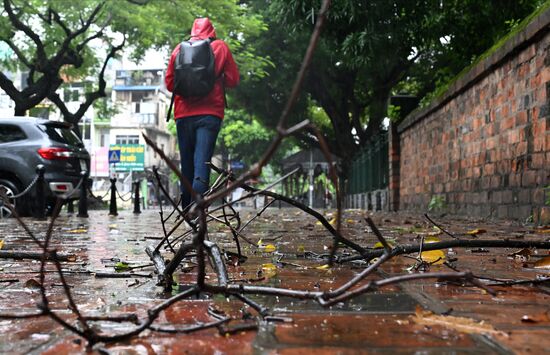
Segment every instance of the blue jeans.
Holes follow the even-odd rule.
[[[176,120],[177,133],[180,155],[182,173],[192,185],[194,192],[202,195],[209,189],[210,169],[206,163],[211,161],[217,137],[221,126],[222,120],[216,116],[208,115],[199,115],[195,116],[187,117]],[[191,193],[181,184],[182,198],[182,206],[185,208],[191,201]]]

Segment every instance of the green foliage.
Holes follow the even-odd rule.
[[[222,150],[222,154],[228,156],[234,161],[242,161],[248,166],[258,162],[267,149],[274,137],[273,132],[263,126],[252,116],[243,110],[227,109],[221,131],[218,137],[218,146]],[[285,142],[279,149],[271,163],[275,163],[283,157],[291,142]]]
[[[123,261],[120,261],[116,263],[114,267],[116,272],[123,272],[128,271],[129,267],[130,268],[128,263]]]
[[[110,122],[111,118],[120,112],[120,108],[114,103],[110,99],[102,98],[95,101],[93,105],[95,114],[97,120],[102,121],[106,121]]]
[[[177,130],[175,120],[171,119],[167,124],[167,129],[170,133],[171,135],[176,136],[177,136]]]
[[[398,107],[388,107],[389,97],[395,93],[414,95],[421,98],[446,84],[455,75],[534,9],[541,0],[506,0],[500,1],[456,0],[442,1],[420,0],[375,0],[371,1],[341,0],[332,2],[320,41],[303,87],[303,92],[291,116],[289,125],[307,117],[320,124],[323,133],[328,140],[331,150],[346,161],[351,158],[359,146],[367,144],[380,129],[383,119],[388,116],[396,121],[400,115]],[[307,45],[322,0],[248,0],[247,4],[264,16],[269,27],[269,39],[256,37],[258,53],[272,61],[274,67],[267,67],[268,79],[249,82],[238,90],[239,98],[263,122],[270,127],[274,126],[287,98]],[[323,108],[326,116],[319,120],[315,107]],[[298,137],[309,144],[316,142],[305,134]]]
[[[391,121],[396,122],[401,118],[400,111],[401,113],[401,109],[399,106],[389,105],[388,108],[388,117],[389,117]]]
[[[445,65],[429,72],[428,76],[435,79],[430,85],[424,84],[424,91],[420,90],[423,97],[420,104],[421,107],[428,106],[431,101],[442,96],[448,91],[449,87],[481,61],[491,55],[515,35],[526,27],[532,19],[550,7],[550,0],[533,0],[507,1],[500,3],[485,3],[472,0],[458,2],[451,7],[446,8],[448,16],[453,19],[451,23],[454,34],[451,42],[446,45],[450,50],[439,54],[439,60]],[[487,14],[483,16],[470,16],[475,13]],[[464,16],[465,12],[469,16]]]
[[[431,199],[428,206],[428,211],[434,212],[435,211],[440,211],[446,208],[446,203],[444,197],[445,196],[437,195],[433,195]]]
[[[24,111],[35,105],[60,86],[63,81],[79,81],[95,77],[99,74],[111,47],[125,43],[126,52],[135,60],[140,60],[147,50],[153,49],[166,53],[166,60],[177,43],[189,37],[194,18],[206,16],[210,17],[215,25],[218,37],[228,41],[245,78],[266,76],[264,67],[270,66],[269,60],[256,54],[254,45],[250,40],[250,36],[259,36],[265,29],[262,18],[250,12],[247,6],[231,0],[189,1],[185,0],[136,2],[124,0],[11,0],[4,2],[4,7],[10,4],[15,16],[24,25],[28,25],[29,29],[22,31],[10,21],[5,10],[0,20],[0,41],[3,45],[0,57],[0,66],[11,71],[19,69],[30,74],[26,93],[7,89],[14,88],[10,79],[0,81],[1,86],[16,102],[16,110]],[[97,81],[87,93],[100,87]]]

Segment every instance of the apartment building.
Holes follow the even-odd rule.
[[[168,158],[177,162],[179,158],[175,137],[170,134],[165,117],[171,97],[164,86],[164,68],[141,69],[132,63],[130,71],[123,69],[124,62],[112,61],[105,78],[111,93],[109,105],[115,113],[109,116],[101,115],[91,106],[79,124],[83,141],[92,158],[90,175],[94,182],[93,189],[98,192],[106,191],[109,187],[111,177],[117,177],[119,191],[123,193],[131,189],[133,181],[140,179],[142,183],[142,195],[145,202],[156,202],[157,198],[153,186],[151,173],[153,166],[158,166],[163,177],[163,182],[174,195],[178,194],[178,187],[169,180],[170,172],[166,164],[154,150],[146,145],[143,137],[144,133],[155,142]],[[75,81],[64,84],[59,93],[70,111],[75,112],[83,101],[85,93],[94,82],[94,77],[89,80]],[[30,111],[29,116],[38,116],[54,120],[63,120],[62,114],[46,99],[42,104]],[[14,106],[12,100],[0,89],[0,114],[12,117]],[[109,164],[109,149],[122,149],[122,161],[117,164]],[[18,72],[11,74],[19,85],[24,82],[25,73]]]
[[[169,185],[168,177],[170,172],[166,164],[154,150],[145,144],[143,134],[147,135],[164,153],[170,159],[175,161],[179,160],[175,137],[169,133],[166,115],[170,102],[171,94],[164,88],[164,69],[160,68],[153,69],[116,69],[114,83],[112,90],[112,101],[118,112],[111,118],[108,141],[111,148],[126,147],[130,150],[134,148],[143,151],[143,156],[137,155],[138,159],[143,159],[144,171],[151,170],[153,166],[157,166],[163,174],[165,184]],[[137,174],[130,168],[124,168],[124,163],[122,169],[115,167],[118,176],[124,179],[128,179],[128,174]],[[171,191],[177,191],[176,186],[172,184]],[[125,166],[131,166],[131,162],[126,162]],[[155,200],[154,196],[149,200]],[[152,186],[151,181],[148,188]]]

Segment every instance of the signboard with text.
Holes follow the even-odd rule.
[[[144,160],[145,146],[136,144],[121,144],[119,145],[110,145],[109,150],[112,154],[113,151],[120,151],[119,157],[119,161],[114,166],[115,172],[140,171],[144,171]]]

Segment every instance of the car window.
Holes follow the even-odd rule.
[[[70,129],[54,125],[41,125],[41,127],[51,140],[62,143],[74,146],[82,146],[82,143],[78,136]]]
[[[26,136],[24,132],[18,126],[12,125],[0,124],[0,143],[6,143],[26,139]]]

